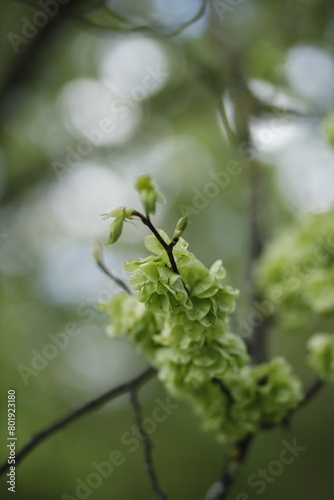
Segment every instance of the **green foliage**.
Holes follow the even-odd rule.
[[[133,209],[125,207],[119,207],[111,212],[103,215],[103,219],[107,219],[112,217],[116,219],[111,223],[109,239],[106,244],[112,244],[116,242],[122,234],[123,224],[125,220],[133,219],[135,211]]]
[[[151,255],[139,261],[125,261],[124,268],[131,273],[130,284],[136,293],[136,297],[120,293],[111,298],[107,303],[100,306],[101,310],[109,316],[108,333],[113,336],[117,335],[126,336],[136,343],[149,358],[158,371],[159,378],[174,396],[188,400],[202,417],[204,427],[215,432],[221,440],[230,441],[241,438],[250,432],[254,432],[264,425],[275,424],[282,420],[288,411],[294,408],[302,397],[300,382],[291,372],[289,365],[282,359],[278,358],[254,367],[248,365],[249,359],[245,342],[230,330],[228,315],[234,313],[238,291],[225,283],[226,272],[221,260],[217,260],[209,269],[188,250],[188,243],[179,235],[185,228],[189,218],[186,214],[177,224],[173,241],[161,230],[157,230],[159,241],[155,235],[146,237],[145,244]],[[169,252],[172,247],[178,274],[172,270]],[[122,212],[115,212],[113,216],[122,216]]]
[[[269,426],[280,422],[288,412],[297,406],[302,397],[301,383],[292,373],[290,365],[282,358],[274,358],[270,362],[261,364],[255,367],[245,366],[238,372],[228,374],[224,381],[227,392],[222,395],[219,387],[210,385],[202,394],[203,397],[194,402],[197,409],[203,417],[205,429],[215,431],[222,439],[237,440],[247,434],[256,432],[259,428]]]
[[[148,216],[155,213],[156,205],[157,202],[164,203],[164,198],[162,194],[157,191],[156,185],[151,178],[147,175],[141,175],[137,180],[135,184],[136,188],[140,194],[141,201],[144,208],[145,208],[146,216]]]
[[[308,343],[309,355],[308,360],[310,365],[315,371],[319,377],[325,380],[330,382],[334,382],[334,335],[327,333],[317,333],[309,339]]]
[[[180,238],[183,233],[187,227],[187,226],[189,222],[189,214],[187,211],[184,216],[178,220],[174,233],[173,238],[174,239],[176,239]]]
[[[334,269],[333,265],[334,251],[334,227],[333,223],[334,211],[326,213],[311,215],[304,220],[301,224],[288,230],[274,240],[267,248],[257,268],[257,277],[259,285],[266,299],[270,300],[275,307],[276,315],[282,327],[291,330],[303,329],[314,319],[322,316],[327,317],[334,313]]]

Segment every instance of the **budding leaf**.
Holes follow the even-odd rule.
[[[101,262],[102,258],[102,247],[100,242],[96,241],[93,245],[92,249],[92,253],[94,258],[97,263]]]
[[[132,218],[133,215],[135,211],[134,209],[126,207],[119,207],[110,212],[111,213],[102,214],[102,220],[106,220],[106,219],[114,217],[115,218]]]
[[[157,202],[162,203],[165,201],[163,195],[156,190],[157,186],[152,180],[150,176],[146,174],[139,176],[135,184],[136,189],[140,194],[141,201],[143,206],[145,210],[146,216],[148,216],[155,213],[155,206]]]
[[[122,233],[124,219],[123,217],[119,217],[115,219],[111,225],[110,232],[109,241],[105,244],[112,244],[116,242],[118,240]]]
[[[186,214],[181,218],[178,221],[174,232],[173,239],[175,238],[179,239],[187,227],[189,220],[189,214],[187,211]]]

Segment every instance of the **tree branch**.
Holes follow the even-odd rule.
[[[93,247],[93,255],[95,259],[96,263],[101,270],[120,287],[124,290],[126,294],[131,295],[132,295],[132,291],[128,285],[120,278],[114,275],[106,266],[103,260],[102,249],[102,245],[98,242],[96,242]]]
[[[69,413],[52,424],[33,435],[29,441],[22,447],[16,455],[16,466],[37,447],[45,440],[58,431],[63,429],[72,422],[85,415],[99,408],[105,404],[121,395],[131,391],[150,379],[155,373],[155,369],[151,367],[132,379],[117,386],[111,389],[74,410]],[[6,472],[9,468],[8,462],[4,462],[0,467],[0,476]]]
[[[145,225],[149,228],[166,252],[170,261],[172,269],[175,273],[180,275],[177,265],[174,258],[173,251],[173,247],[175,246],[175,242],[172,241],[169,245],[161,236],[153,224],[149,216],[145,216],[141,213],[137,211],[133,211],[133,215],[139,217],[143,223]]]
[[[111,279],[119,286],[129,295],[133,295],[131,290],[125,282],[121,279],[113,274],[106,266],[103,261],[98,261],[100,262],[97,262],[98,267]]]
[[[289,426],[294,415],[298,412],[313,400],[317,396],[321,389],[325,387],[326,383],[322,380],[317,378],[313,381],[305,391],[304,396],[297,407],[286,415],[281,425],[287,427]]]
[[[251,435],[251,434],[238,441],[231,447],[224,465],[220,480],[212,486],[207,496],[206,500],[225,500],[227,497],[236,480],[242,464],[245,460],[250,447],[256,436],[255,434]],[[261,430],[268,430],[279,427],[285,427],[289,425],[294,415],[301,409],[311,402],[313,399],[325,385],[324,381],[320,379],[316,379],[305,391],[303,398],[297,407],[286,415],[286,416],[279,424],[262,425]]]
[[[225,500],[234,484],[239,472],[241,466],[245,460],[254,437],[254,435],[248,435],[234,444],[230,449],[219,481],[213,485],[208,494],[205,500]]]
[[[140,433],[142,440],[144,451],[145,463],[144,465],[151,483],[152,489],[157,495],[161,500],[167,500],[167,496],[164,494],[159,485],[157,475],[155,471],[153,463],[152,450],[152,443],[148,435],[143,426],[142,419],[141,410],[137,395],[138,386],[134,386],[131,390],[130,395],[130,399],[133,411],[135,421]]]
[[[196,14],[190,19],[182,23],[176,28],[169,31],[165,33],[159,32],[157,28],[151,27],[146,25],[132,26],[119,26],[115,27],[104,25],[100,25],[88,19],[81,19],[81,23],[86,26],[90,28],[102,31],[116,31],[122,33],[146,33],[152,35],[159,36],[165,38],[171,38],[178,35],[184,31],[188,27],[196,22],[204,16],[207,8],[208,0],[202,0],[200,7]],[[130,24],[125,18],[121,18],[122,23],[126,22]],[[115,14],[116,13],[112,12],[112,16],[116,18]]]
[[[326,385],[324,381],[320,379],[315,379],[306,390],[304,394],[304,397],[295,411],[296,412],[298,411],[310,402],[316,396],[317,396],[321,389],[325,387],[325,385]]]
[[[144,222],[145,226],[146,224],[158,240],[165,250],[167,254],[171,264],[171,266],[173,270],[176,274],[180,274],[176,263],[174,258],[173,251],[173,246],[175,246],[172,241],[172,244],[167,244],[160,235],[152,223],[149,217],[148,216]]]

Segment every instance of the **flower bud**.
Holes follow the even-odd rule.
[[[122,233],[124,218],[122,217],[117,217],[111,225],[110,232],[109,241],[105,244],[112,244],[116,242],[118,240]]]
[[[173,239],[175,238],[179,239],[187,227],[189,220],[189,214],[187,211],[186,214],[181,218],[178,221],[174,232]]]

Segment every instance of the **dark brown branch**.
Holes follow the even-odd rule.
[[[171,264],[171,266],[173,270],[176,274],[180,274],[175,261],[173,253],[173,243],[171,244],[167,244],[160,235],[159,233],[154,226],[151,221],[150,218],[146,217],[146,222],[144,222],[149,228],[161,244],[165,250],[167,254]]]
[[[227,457],[220,480],[212,486],[205,500],[225,500],[235,482],[236,477],[237,477],[241,466],[245,460],[254,437],[253,435],[247,435],[246,437],[240,440],[231,447],[228,453]]]
[[[245,460],[249,449],[256,435],[248,435],[232,446],[227,457],[220,480],[214,484],[209,492],[206,500],[225,500],[237,478],[240,467]],[[297,407],[286,415],[286,416],[279,424],[262,425],[261,430],[268,430],[279,427],[285,427],[289,425],[294,415],[312,401],[313,399],[325,385],[324,380],[316,379],[305,391],[303,398]]]
[[[149,217],[150,216],[145,216],[141,213],[137,211],[133,211],[133,215],[139,217],[143,223],[145,225],[149,228],[166,252],[170,261],[172,269],[175,273],[180,275],[177,265],[174,258],[173,252],[173,248],[175,245],[174,241],[169,244],[163,239],[155,227]]]
[[[137,390],[138,386],[134,386],[130,393],[130,398],[134,416],[134,419],[139,431],[142,440],[144,452],[145,463],[144,465],[148,475],[152,488],[152,489],[161,500],[167,500],[167,497],[160,488],[156,472],[153,464],[152,449],[153,448],[152,443],[148,435],[143,426],[142,419],[141,410],[137,395]]]
[[[232,403],[234,402],[234,398],[229,388],[224,384],[222,380],[215,378],[213,378],[212,381],[214,384],[218,385],[222,393],[226,396],[230,403]]]
[[[156,371],[151,367],[132,379],[117,386],[111,389],[92,400],[75,409],[49,426],[33,435],[29,441],[20,449],[16,455],[16,466],[37,447],[45,440],[58,431],[63,429],[72,422],[85,415],[99,408],[105,404],[121,395],[131,391],[150,379]],[[9,468],[9,464],[6,462],[0,466],[0,475],[4,474]]]

